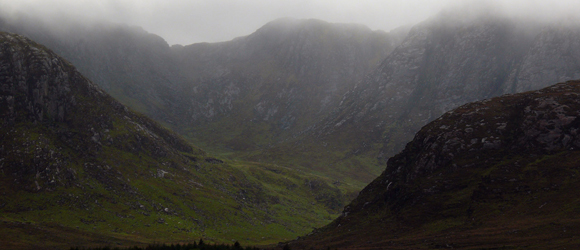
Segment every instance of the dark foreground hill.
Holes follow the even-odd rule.
[[[0,33],[0,249],[45,249],[78,246],[132,244],[184,241],[202,238],[208,241],[229,243],[237,240],[245,244],[270,243],[292,238],[331,221],[348,198],[344,194],[351,187],[334,185],[330,180],[276,166],[242,162],[229,163],[209,156],[151,120],[126,108],[80,74],[72,65],[41,45],[19,35]]]
[[[463,105],[423,127],[403,151],[390,159],[384,172],[363,190],[355,200],[345,208],[342,215],[332,223],[308,236],[291,244],[294,249],[302,247],[364,249],[427,249],[444,248],[477,249],[577,249],[580,245],[580,196],[578,192],[580,185],[580,81],[568,81],[537,91],[505,96]]]

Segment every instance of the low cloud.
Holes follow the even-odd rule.
[[[20,0],[0,2],[0,8],[5,16],[10,16],[16,13],[23,13],[44,18],[48,22],[67,15],[73,20],[84,20],[88,21],[103,20],[140,26],[146,30],[164,37],[171,44],[189,44],[199,42],[213,42],[229,40],[238,36],[248,35],[269,21],[282,17],[307,18],[316,18],[331,22],[358,23],[366,25],[373,29],[390,30],[400,26],[417,23],[451,6],[465,4],[466,1],[456,0],[362,0],[356,1],[344,0],[179,0]],[[484,0],[492,3],[509,15],[521,17],[532,17],[543,20],[575,19],[576,14],[572,11],[580,9],[580,1],[572,0],[549,1],[545,0]]]

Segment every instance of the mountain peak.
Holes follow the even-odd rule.
[[[336,33],[345,33],[343,34],[352,36],[357,34],[372,33],[371,29],[370,29],[364,25],[358,24],[331,23],[317,19],[299,19],[287,17],[274,20],[266,24],[260,28],[253,34],[250,36],[264,36],[271,39],[282,40],[290,36],[294,36],[298,33],[304,33],[314,35],[322,35],[329,32]]]
[[[329,26],[348,27],[364,29],[371,31],[367,26],[362,24],[348,23],[333,23],[318,19],[313,18],[305,19],[301,19],[290,17],[282,17],[284,18],[279,18],[269,22],[261,27],[296,27],[303,26],[301,27],[324,26]]]

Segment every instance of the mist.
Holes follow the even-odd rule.
[[[0,1],[0,13],[5,19],[24,14],[37,17],[47,23],[65,20],[69,22],[86,22],[105,21],[143,27],[147,31],[161,36],[170,44],[189,44],[201,42],[213,42],[224,41],[250,34],[269,21],[282,17],[303,18],[314,18],[336,23],[356,23],[365,25],[372,29],[388,31],[404,25],[413,25],[441,12],[442,10],[456,7],[473,5],[509,16],[546,22],[578,22],[574,10],[580,9],[580,1],[572,0],[551,1],[545,0],[477,0],[473,1],[451,0],[385,0],[381,1],[373,0],[350,1],[346,0],[224,0],[217,1],[211,0],[98,0],[18,0],[18,1]]]

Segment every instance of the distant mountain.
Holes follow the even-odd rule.
[[[383,162],[402,149],[405,145],[421,127],[447,111],[466,103],[505,94],[527,91],[547,86],[551,83],[580,78],[580,25],[564,24],[532,23],[485,12],[480,13],[464,20],[465,13],[458,11],[446,11],[413,27],[403,42],[383,60],[376,70],[354,86],[343,96],[337,109],[297,140],[270,150],[275,156],[281,151],[291,151],[297,154],[310,154],[312,158],[327,159],[330,150],[343,153],[335,156],[356,166],[356,159],[379,159]]]
[[[551,82],[580,78],[580,25],[574,23],[568,24],[561,23],[559,24],[552,24],[542,29],[540,33],[536,36],[528,50],[515,69],[511,71],[506,83],[503,87],[502,93],[513,93],[542,88]]]
[[[7,21],[0,28],[24,34],[40,41],[64,56],[85,74],[123,103],[155,119],[206,150],[232,158],[271,163],[321,174],[362,187],[378,175],[389,157],[399,152],[421,127],[447,111],[466,103],[505,94],[538,89],[551,83],[580,78],[579,25],[524,21],[500,15],[493,10],[476,11],[472,5],[462,9],[447,10],[411,28],[402,28],[387,33],[352,24],[332,24],[317,20],[280,19],[271,22],[249,35],[226,42],[168,46],[162,39],[138,28],[112,24],[59,26],[34,22],[29,18]]]
[[[537,91],[515,94],[467,104],[446,113],[420,130],[402,152],[389,159],[386,169],[379,177],[366,187],[350,205],[346,206],[341,216],[329,225],[289,245],[293,248],[308,248],[314,245],[318,248],[403,249],[446,248],[476,249],[523,248],[538,249],[559,248],[578,248],[580,241],[577,236],[580,230],[580,221],[577,215],[580,206],[578,172],[580,150],[580,81],[568,81]]]
[[[305,233],[314,226],[329,223],[356,189],[325,178],[273,165],[244,162],[227,162],[210,156],[150,119],[132,111],[118,102],[78,72],[71,64],[43,46],[19,35],[0,32],[0,246],[4,249],[42,249],[97,245],[113,245],[184,241],[202,238],[207,241],[229,242],[233,239],[250,244],[266,244],[292,238]]]
[[[248,36],[217,44],[195,44],[183,47],[173,46],[184,75],[191,81],[189,85],[192,89],[187,117],[189,122],[183,124],[181,131],[191,132],[193,138],[234,150],[248,150],[264,148],[295,136],[317,122],[337,105],[345,91],[371,71],[387,55],[396,47],[402,38],[382,31],[372,31],[365,26],[352,24],[333,24],[318,20],[299,20],[287,18],[272,21]],[[207,138],[209,134],[213,139]]]
[[[333,24],[318,20],[299,20],[287,18],[272,21],[250,35],[227,42],[213,44],[203,43],[185,46],[175,45],[170,48],[162,39],[138,28],[111,24],[88,24],[65,22],[61,25],[47,24],[26,16],[16,20],[6,20],[0,29],[23,34],[38,40],[69,60],[84,74],[121,102],[157,120],[205,148],[218,152],[234,152],[240,157],[257,161],[266,161],[267,157],[250,157],[269,147],[301,135],[324,117],[338,105],[346,91],[374,69],[402,41],[409,28],[401,28],[388,33],[380,31],[372,31],[365,26],[352,24]],[[285,161],[284,165],[306,169],[314,168],[335,174],[334,178],[342,179],[343,174],[327,167],[291,165]],[[374,173],[364,177],[368,181],[378,173]]]

